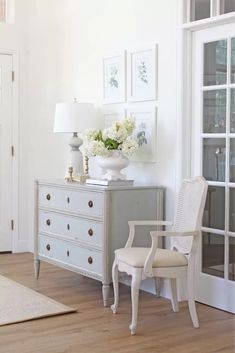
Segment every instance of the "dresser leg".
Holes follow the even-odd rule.
[[[156,277],[154,278],[155,282],[156,296],[159,297],[160,297],[161,287],[162,282],[161,278],[156,278]]]
[[[109,306],[109,301],[110,285],[108,284],[104,284],[104,282],[102,286],[103,302],[105,307]]]
[[[40,266],[40,260],[39,259],[35,259],[34,262],[34,264],[35,276],[37,280],[39,278]]]

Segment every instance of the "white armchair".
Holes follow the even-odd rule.
[[[112,272],[114,291],[114,303],[111,307],[113,313],[117,313],[119,292],[118,291],[118,271],[125,272],[132,276],[131,289],[132,311],[132,321],[130,326],[131,334],[136,334],[138,312],[139,290],[141,281],[148,277],[166,278],[170,279],[172,295],[171,303],[174,313],[179,311],[177,296],[176,279],[185,277],[187,278],[188,298],[189,309],[193,325],[197,328],[199,325],[194,298],[194,284],[195,258],[196,252],[199,242],[199,238],[203,213],[205,204],[208,184],[205,179],[201,177],[193,177],[195,178],[183,181],[180,190],[176,206],[175,218],[173,223],[165,221],[128,221],[130,232],[125,248],[115,250],[115,259],[113,265]],[[151,248],[146,248],[132,247],[135,234],[135,226],[151,225],[167,226],[172,225],[171,231],[151,231],[152,244]],[[171,241],[171,250],[158,248],[158,236],[163,237],[170,237]]]

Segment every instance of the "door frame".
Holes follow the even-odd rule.
[[[0,55],[8,55],[12,57],[12,69],[14,72],[14,79],[12,82],[12,102],[13,106],[12,113],[12,146],[14,146],[14,155],[12,158],[12,192],[11,196],[12,208],[12,220],[14,220],[14,228],[12,231],[12,252],[19,252],[25,250],[25,247],[20,245],[19,234],[19,78],[19,54],[17,50],[7,49],[0,48]],[[9,150],[9,155],[11,152]]]
[[[177,88],[176,92],[177,98],[177,131],[176,154],[176,186],[178,189],[183,179],[191,176],[192,168],[192,148],[191,144],[192,134],[192,121],[191,117],[192,107],[192,70],[193,66],[192,59],[192,54],[193,32],[203,29],[215,27],[221,25],[234,23],[235,19],[235,14],[231,13],[197,21],[185,23],[187,16],[187,0],[182,0],[178,2],[177,13]],[[179,300],[186,300],[186,292],[184,289],[185,285],[179,289]]]
[[[191,137],[192,129],[191,122],[192,100],[192,52],[193,32],[203,29],[215,27],[221,25],[234,23],[235,19],[235,13],[231,13],[197,21],[185,23],[184,24],[187,10],[187,0],[182,0],[178,2],[177,15],[178,20],[177,21],[178,28],[177,33],[177,144],[176,148],[177,154],[176,178],[177,186],[179,186],[183,178],[190,177],[192,169],[191,160]]]

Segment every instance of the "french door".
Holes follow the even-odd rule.
[[[12,250],[12,225],[11,221],[12,215],[12,158],[11,154],[12,136],[12,64],[12,56],[10,55],[0,54],[0,252]]]
[[[208,182],[209,186],[203,220],[202,236],[198,260],[196,292],[196,299],[200,302],[235,313],[235,25],[231,24],[198,31],[193,34],[192,58],[193,62],[192,67],[192,150],[192,174],[204,176]]]

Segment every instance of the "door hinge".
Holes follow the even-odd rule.
[[[11,220],[11,230],[14,230],[14,220]]]
[[[12,158],[15,154],[15,152],[13,144],[11,147],[11,152]]]
[[[15,73],[16,72],[12,71],[12,82],[16,81],[15,80]]]

